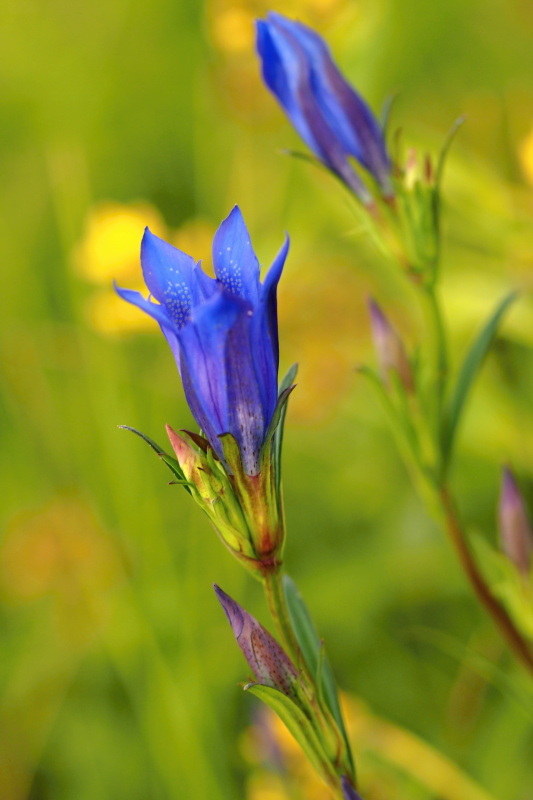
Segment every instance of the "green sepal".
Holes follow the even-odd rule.
[[[259,474],[252,476],[246,475],[243,464],[239,446],[233,434],[227,433],[219,436],[222,446],[225,460],[232,472],[231,483],[250,533],[250,538],[258,558],[270,558],[278,554],[283,544],[283,530],[280,517],[280,511],[273,478],[273,470],[268,441],[262,449]]]
[[[312,724],[303,711],[290,699],[278,690],[261,684],[252,683],[245,686],[243,690],[248,691],[266,703],[279,717],[300,746],[313,766],[329,786],[338,787],[339,779]]]
[[[142,439],[153,449],[174,475],[180,485],[183,485],[186,490],[191,494],[190,483],[186,478],[177,460],[165,452],[154,440],[131,426],[119,425],[119,428],[132,432]]]
[[[276,412],[279,407],[279,413],[277,427],[275,428],[273,446],[273,455],[275,474],[275,483],[277,496],[280,497],[281,477],[281,461],[283,437],[288,398],[294,387],[294,381],[296,377],[298,369],[298,364],[294,363],[289,369],[280,384]],[[284,400],[279,404],[284,396]]]
[[[212,449],[211,446],[206,438],[200,434],[195,433],[186,429],[180,429],[180,433],[185,434],[188,439],[193,443],[205,454],[207,453],[209,449]]]
[[[237,441],[232,433],[225,433],[218,436],[220,440],[226,462],[234,475],[239,479],[243,479],[245,477],[245,473],[239,446]]]
[[[473,343],[464,360],[451,398],[443,421],[442,438],[443,464],[444,471],[449,464],[454,446],[458,428],[471,388],[496,334],[502,318],[508,307],[518,298],[518,292],[513,291],[504,298],[497,306]]]
[[[311,673],[315,678],[318,687],[324,701],[334,718],[343,737],[349,762],[353,773],[354,765],[348,738],[345,728],[339,701],[337,689],[329,661],[326,656],[324,646],[317,633],[310,615],[301,595],[294,582],[288,575],[284,574],[282,579],[285,598],[289,612],[292,627],[297,639],[303,657]]]

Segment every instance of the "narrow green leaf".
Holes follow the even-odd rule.
[[[279,416],[279,421],[275,430],[274,437],[274,447],[273,454],[275,471],[277,496],[279,497],[281,481],[281,458],[283,435],[287,406],[288,395],[287,393],[285,401],[281,406]],[[278,403],[293,386],[298,370],[298,364],[294,363],[289,369],[280,384],[278,398]]]
[[[310,721],[301,709],[289,698],[278,690],[268,686],[253,683],[246,686],[244,691],[248,691],[263,701],[277,714],[298,743],[313,766],[329,786],[338,786],[339,778],[327,756],[317,735]]]
[[[380,120],[384,138],[387,138],[389,130],[392,109],[399,97],[399,92],[395,92],[387,96],[380,115]]]
[[[124,425],[120,425],[119,428],[130,431],[138,436],[146,442],[157,454],[172,472],[179,483],[183,484],[188,492],[190,493],[189,484],[182,471],[177,460],[168,454],[152,439],[145,434],[132,427]]]
[[[459,130],[466,120],[466,115],[462,115],[456,119],[447,135],[440,153],[439,156],[436,169],[435,184],[438,191],[440,188],[445,162],[452,144]]]
[[[454,391],[444,418],[443,433],[443,461],[445,466],[449,463],[453,450],[458,428],[471,388],[496,334],[501,320],[508,307],[517,299],[518,293],[514,290],[500,302],[473,343],[465,358],[456,383]]]
[[[292,626],[305,661],[316,680],[325,702],[336,722],[343,736],[350,761],[353,769],[352,755],[341,712],[337,689],[331,668],[324,649],[323,643],[318,636],[310,615],[301,595],[294,582],[288,575],[283,574],[283,588]]]

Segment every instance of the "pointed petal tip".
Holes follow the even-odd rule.
[[[344,800],[363,800],[353,787],[347,777],[343,775],[341,778],[341,784],[343,791],[344,796]]]
[[[511,469],[508,465],[504,465],[502,471],[501,494],[501,503],[505,506],[515,506],[522,503],[522,496],[515,477]]]
[[[234,634],[236,639],[238,639],[242,631],[244,624],[244,616],[246,612],[240,607],[240,605],[221,589],[218,585],[214,584],[214,589],[218,599],[223,608]]]
[[[390,322],[380,306],[373,297],[369,296],[367,303],[371,320],[371,322],[375,335],[387,335],[391,330]]]

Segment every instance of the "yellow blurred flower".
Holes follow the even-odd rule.
[[[130,333],[145,332],[158,332],[158,327],[150,317],[140,312],[137,308],[121,299],[111,287],[97,292],[88,299],[86,307],[86,315],[91,327],[100,333],[111,335],[122,335]],[[129,280],[127,288],[134,289],[146,293],[144,284],[137,274],[136,280]],[[141,270],[138,264],[137,271]]]
[[[69,498],[58,498],[37,512],[23,513],[13,519],[5,534],[0,551],[0,589],[5,599],[15,603],[35,600],[48,594],[70,592],[74,586],[92,587],[99,591],[112,583],[117,571],[117,555],[111,541],[101,529],[87,507],[79,501]]]
[[[254,16],[250,9],[235,7],[222,8],[213,14],[211,25],[211,31],[214,44],[221,50],[228,53],[237,53],[246,52],[253,48],[254,34]]]
[[[16,606],[47,598],[51,603],[45,607],[52,609],[56,632],[60,639],[78,647],[88,642],[109,618],[109,591],[123,579],[124,571],[121,557],[112,539],[102,530],[90,510],[78,499],[67,497],[58,497],[37,512],[23,513],[14,518],[8,527],[0,548],[0,595],[5,604]]]
[[[522,142],[519,148],[519,156],[524,174],[528,182],[533,186],[533,126],[529,133]]]
[[[121,204],[113,202],[97,204],[89,213],[86,220],[83,236],[74,253],[74,261],[79,272],[93,283],[107,285],[114,280],[138,280],[140,244],[145,226],[150,227],[151,231],[157,235],[166,238],[167,230],[160,215],[151,205],[142,203]]]
[[[353,744],[365,797],[369,800],[383,800],[387,797],[398,796],[406,776],[418,783],[427,797],[452,797],[464,800],[496,800],[493,796],[468,776],[449,759],[436,749],[405,729],[373,714],[364,703],[352,696],[343,696],[342,702],[349,738]],[[294,800],[301,795],[306,800],[325,800],[327,789],[310,766],[303,753],[276,714],[268,708],[261,708],[261,718],[247,731],[243,751],[249,762],[263,767],[253,773],[248,786],[247,800],[262,800],[271,797],[275,800]],[[265,734],[265,725],[280,747],[285,768],[278,777],[264,764],[261,747]]]
[[[272,4],[266,0],[211,0],[208,9],[210,30],[213,42],[219,50],[229,55],[253,53],[255,36],[254,21],[257,17],[262,17],[272,9]],[[296,18],[310,25],[317,25],[326,22],[333,22],[338,14],[346,10],[351,4],[346,0],[286,0],[281,10],[288,16]]]
[[[113,280],[126,287],[146,293],[140,266],[140,246],[145,226],[149,227],[152,232],[172,243],[198,260],[205,258],[209,270],[211,246],[215,226],[203,219],[193,219],[186,222],[174,233],[168,229],[159,213],[151,205],[143,203],[122,204],[114,202],[97,204],[88,214],[83,235],[73,254],[73,261],[79,273],[99,288],[87,299],[86,316],[90,326],[98,332],[111,335],[158,331],[157,325],[146,315],[117,296],[112,287]]]

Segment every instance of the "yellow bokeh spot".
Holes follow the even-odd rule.
[[[254,40],[254,17],[250,10],[242,8],[225,8],[213,17],[212,28],[212,34],[215,45],[223,51],[230,53],[243,53],[252,49]]]
[[[67,593],[71,596],[77,586],[76,592],[85,591],[90,587],[99,593],[111,583],[118,570],[117,555],[111,542],[101,529],[88,508],[82,503],[72,498],[57,498],[36,513],[23,513],[11,521],[0,547],[0,588],[3,598],[12,602],[30,601],[51,593]]]
[[[519,155],[522,168],[526,178],[531,185],[533,185],[533,128],[522,142],[519,149]]]
[[[231,55],[253,53],[254,48],[255,30],[254,22],[256,18],[262,18],[272,7],[271,3],[260,0],[241,0],[237,2],[230,0],[212,0],[210,7],[210,25],[213,42],[221,51]],[[287,0],[282,10],[285,15],[302,21],[311,25],[326,21],[330,21],[348,6],[347,0]]]
[[[86,313],[90,326],[100,333],[111,335],[145,332],[159,332],[159,327],[154,320],[135,306],[123,300],[111,288],[97,293],[89,299],[86,308]],[[135,288],[146,296],[146,290],[144,286],[128,287]]]
[[[151,206],[143,203],[121,204],[113,202],[107,202],[95,206],[90,212],[86,220],[84,234],[74,253],[74,262],[79,272],[91,282],[108,285],[113,279],[118,281],[138,277],[140,245],[145,226],[148,226],[152,232],[164,238],[167,234],[161,215]]]
[[[212,272],[211,249],[215,228],[213,224],[203,219],[195,218],[188,220],[173,233],[167,229],[160,215],[153,207],[141,203],[123,204],[108,202],[97,206],[88,214],[83,238],[75,250],[74,257],[77,268],[83,276],[100,287],[87,299],[85,314],[89,324],[94,330],[107,335],[121,335],[142,332],[160,332],[157,323],[138,308],[122,300],[114,291],[112,284],[113,279],[126,288],[139,291],[146,297],[148,292],[143,282],[140,261],[140,244],[145,227],[172,244],[198,261],[202,260],[206,272]]]

